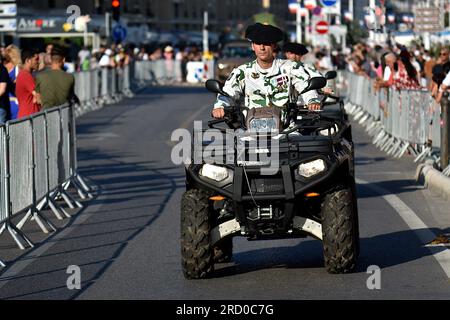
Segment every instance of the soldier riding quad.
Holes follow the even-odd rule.
[[[212,163],[209,158],[199,162],[192,161],[186,168],[186,189],[181,202],[181,243],[182,265],[184,276],[189,279],[206,278],[213,272],[215,263],[229,262],[232,257],[233,237],[242,236],[252,240],[313,237],[322,241],[325,267],[331,273],[347,273],[354,270],[359,252],[358,214],[354,170],[354,152],[350,126],[340,98],[320,91],[322,97],[322,112],[308,111],[292,102],[281,112],[276,108],[269,108],[273,112],[259,112],[253,109],[247,110],[237,102],[233,107],[225,108],[225,119],[209,121],[208,125],[225,136],[232,132],[239,132],[232,137],[232,146],[217,146],[211,154],[217,158],[234,156],[233,161],[217,161]],[[193,156],[216,143],[203,135],[204,129],[193,133],[201,138],[193,140]],[[305,91],[322,89],[326,84],[326,80],[335,77],[335,72],[330,72],[325,77],[311,78]],[[205,87],[210,91],[227,96],[218,80],[208,80]],[[269,155],[273,159],[277,154],[277,166],[271,175],[262,174],[262,170],[271,164],[266,161]],[[250,143],[253,139],[266,139],[264,147]],[[267,156],[263,161],[248,161],[251,155],[261,158]],[[272,129],[278,129],[280,133],[274,134]]]

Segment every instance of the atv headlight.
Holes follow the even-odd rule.
[[[218,66],[219,69],[222,70],[227,68],[229,66],[227,64],[219,63]]]
[[[272,132],[278,129],[277,121],[276,118],[255,118],[257,119],[252,119],[250,122],[249,131],[256,132]]]
[[[219,182],[225,180],[229,175],[228,170],[225,168],[213,165],[207,164],[203,165],[203,166],[200,171],[200,175],[216,181]]]
[[[302,164],[299,167],[299,174],[305,178],[309,178],[322,172],[326,170],[326,165],[324,161],[320,159],[314,161]]]

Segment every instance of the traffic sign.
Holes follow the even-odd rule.
[[[6,4],[0,4],[0,17],[7,17],[16,16],[17,14],[17,5],[14,3],[10,3]]]
[[[13,18],[15,19],[0,19],[0,32],[13,32],[17,30],[17,19]]]
[[[313,15],[317,16],[321,16],[322,12],[322,8],[319,6],[318,6],[314,8],[312,12],[313,14]]]
[[[335,5],[338,1],[339,0],[321,0],[322,5],[326,7],[330,7]]]
[[[428,32],[432,33],[439,32],[443,30],[443,24],[442,26],[441,16],[439,8],[432,8],[434,7],[429,8],[425,7],[426,8],[415,8],[415,18],[414,16],[415,24],[415,32]]]
[[[316,25],[316,32],[320,34],[327,34],[329,30],[329,26],[327,22],[325,21],[319,21]]]
[[[305,8],[309,9],[307,10],[313,10],[316,6],[317,8],[317,4],[316,0],[305,0],[304,4]]]
[[[116,24],[113,28],[112,33],[113,40],[116,42],[121,42],[126,39],[127,33],[127,29],[121,25],[120,24]]]

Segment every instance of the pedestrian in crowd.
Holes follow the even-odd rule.
[[[97,49],[96,49],[92,51],[92,54],[90,60],[90,68],[93,70],[97,69],[101,66],[99,66],[99,62],[103,54],[102,54],[101,50]]]
[[[90,70],[90,62],[91,54],[87,47],[85,46],[79,51],[78,56],[78,66],[79,64],[78,70],[82,71],[86,71]]]
[[[117,68],[123,68],[124,66],[129,64],[129,56],[126,52],[125,48],[121,47],[119,50],[119,52],[115,55],[114,60],[115,58],[115,63]]]
[[[382,80],[383,78],[384,71],[386,67],[386,57],[389,53],[390,52],[385,52],[381,54],[380,57],[378,65],[376,69],[376,81]]]
[[[398,61],[398,70],[394,74],[394,87],[398,90],[416,90],[420,89],[420,86],[418,77],[418,73],[416,69],[411,62],[411,56],[407,50],[402,50],[400,54],[400,58]]]
[[[18,114],[18,118],[22,118],[31,115],[40,111],[40,105],[38,104],[39,96],[35,90],[35,81],[32,75],[32,73],[38,69],[39,59],[38,51],[33,49],[23,49],[21,53],[21,59],[23,63],[22,68],[19,73],[17,77],[16,84],[16,95],[18,100],[19,108]]]
[[[62,48],[58,47],[54,47],[51,53],[51,68],[38,74],[36,78],[36,91],[39,95],[42,109],[46,109],[72,102],[75,97],[74,87],[75,85],[75,80],[73,75],[65,72],[63,68],[65,61],[66,54]]]
[[[391,52],[390,51],[387,55],[386,53],[385,59],[386,65],[383,72],[383,78],[379,79],[375,82],[375,89],[383,88],[387,87],[388,88],[394,85],[394,74],[397,72],[398,68],[397,58],[395,54]]]
[[[150,55],[148,59],[148,60],[152,61],[156,61],[159,60],[163,58],[163,56],[161,48],[156,48]],[[145,56],[144,57],[145,59]]]
[[[115,64],[113,56],[113,51],[109,48],[105,50],[105,51],[99,62],[99,66],[102,68],[111,68],[115,67]]]
[[[52,51],[54,47],[54,44],[52,43],[48,43],[50,44],[47,44],[46,48],[45,53],[50,57]]]
[[[164,55],[163,53],[164,59],[165,67],[167,78],[166,76],[166,81],[170,82],[174,80],[174,72],[175,68],[174,59],[174,51],[173,47],[169,46],[166,46],[164,50]]]
[[[21,63],[20,51],[19,48],[14,45],[9,45],[4,52],[4,65],[8,72],[9,77],[11,81],[11,89],[9,90],[10,112],[11,120],[17,119],[18,109],[18,102],[15,91],[15,87],[17,76],[19,72],[19,67]]]
[[[439,89],[444,79],[450,70],[450,50],[447,48],[442,48],[441,50],[435,66],[433,67],[432,71],[433,77],[432,75],[431,95],[437,99]]]
[[[177,66],[181,67],[181,71],[178,75],[177,73],[177,77],[176,81],[178,82],[182,82],[186,81],[187,74],[186,70],[187,64],[187,54],[184,46],[180,46],[182,47],[179,47],[175,56],[175,61],[177,62]]]
[[[427,87],[431,92],[432,88],[432,79],[433,75],[432,71],[434,67],[436,64],[436,59],[429,54],[429,51],[425,50],[423,55],[424,61],[424,75],[426,79],[427,83]]]
[[[0,63],[0,125],[2,125],[7,122],[11,118],[10,113],[10,106],[8,88],[8,84],[10,81],[7,69],[4,67],[3,63]]]
[[[45,52],[40,54],[40,62],[39,66],[38,71],[42,71],[46,69],[50,68],[51,62],[51,52],[54,46],[54,44],[53,43],[49,43],[46,47]]]
[[[197,46],[192,46],[189,51],[188,58],[189,61],[191,62],[202,61],[202,54]]]
[[[144,47],[140,49],[138,56],[138,60],[141,61],[146,61],[150,60],[150,58],[147,52],[146,53],[146,49]]]

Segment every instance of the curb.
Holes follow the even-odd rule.
[[[422,164],[417,167],[415,177],[416,181],[428,188],[432,190],[445,198],[445,199],[450,200],[450,178],[446,176],[439,171],[435,169],[431,165],[427,164]]]

